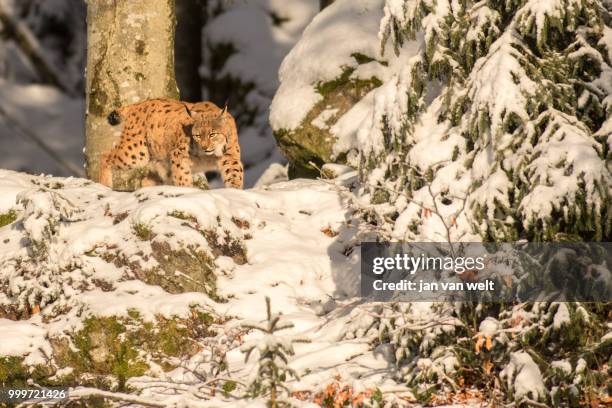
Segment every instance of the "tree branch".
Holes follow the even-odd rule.
[[[138,404],[149,407],[162,408],[166,407],[167,404],[128,394],[115,392],[104,391],[92,388],[87,388],[77,388],[73,390],[70,390],[70,399],[81,399],[89,397],[100,397],[118,401]]]
[[[70,174],[77,177],[83,177],[84,173],[83,170],[71,163],[65,160],[37,135],[25,127],[23,125],[10,115],[0,106],[0,116],[4,118],[6,124],[25,136],[35,143],[38,147],[46,153],[65,170]],[[2,4],[2,0],[0,0],[0,4]]]
[[[44,54],[43,50],[38,40],[28,27],[20,21],[14,18],[5,0],[0,0],[0,21],[4,27],[6,33],[13,38],[17,45],[31,62],[41,81],[55,86],[67,95],[74,96],[74,91],[65,82],[62,76],[55,69]]]

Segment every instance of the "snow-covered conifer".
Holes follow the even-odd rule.
[[[586,240],[605,240],[612,231],[610,200],[612,177],[605,160],[610,150],[610,114],[612,110],[612,43],[609,5],[599,0],[546,0],[508,1],[386,0],[380,35],[383,46],[390,41],[398,54],[406,41],[420,42],[419,53],[406,62],[409,68],[396,72],[397,81],[376,91],[373,126],[360,132],[363,177],[373,201],[394,201],[394,194],[376,194],[382,191],[397,191],[413,196],[427,185],[433,185],[441,196],[450,192],[467,200],[466,222],[485,239],[512,240],[520,237],[535,240],[553,240],[565,233]],[[439,140],[428,153],[440,156],[440,161],[422,169],[410,151],[415,142],[415,127],[429,125],[431,139]],[[397,117],[397,107],[385,102],[391,99],[402,102],[403,115]],[[407,95],[400,99],[393,95]]]
[[[270,298],[266,296],[266,304],[267,318],[264,323],[252,322],[243,323],[242,326],[256,330],[262,333],[263,337],[245,343],[241,349],[245,354],[245,361],[248,361],[253,352],[257,351],[259,355],[256,375],[250,384],[249,390],[250,396],[268,396],[270,407],[274,408],[285,405],[282,401],[283,394],[287,393],[288,389],[284,383],[291,377],[299,379],[298,373],[288,365],[290,356],[295,355],[293,343],[308,342],[308,340],[300,337],[292,336],[279,336],[277,332],[294,327],[292,323],[281,318],[281,313],[272,313]]]

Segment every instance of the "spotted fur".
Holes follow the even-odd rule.
[[[193,172],[200,172],[218,170],[221,174],[226,187],[243,188],[243,168],[240,156],[240,149],[235,121],[230,113],[210,102],[189,103],[170,99],[152,99],[123,107],[109,114],[108,121],[111,125],[123,124],[123,129],[119,142],[101,157],[100,182],[112,188],[113,170],[118,169],[124,170],[139,168],[147,168],[150,174],[143,182],[143,186],[166,183],[171,179],[173,184],[179,186],[193,186]]]

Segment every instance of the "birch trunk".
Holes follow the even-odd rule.
[[[94,181],[99,181],[99,159],[102,152],[108,151],[120,136],[120,127],[110,127],[106,118],[111,111],[119,107],[151,98],[162,97],[179,98],[175,79],[174,60],[175,4],[174,0],[87,0],[88,38],[86,92],[86,148],[87,176]],[[143,175],[141,171],[117,172],[114,185],[117,190],[132,190],[137,188]]]

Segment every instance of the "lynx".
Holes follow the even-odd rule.
[[[124,170],[138,168],[147,168],[166,184],[170,177],[173,184],[179,186],[193,186],[193,172],[219,170],[226,187],[243,188],[243,168],[240,157],[240,148],[235,120],[226,108],[222,109],[210,102],[189,103],[165,98],[147,100],[120,108],[108,114],[108,121],[112,126],[123,124],[122,134],[118,143],[101,157],[100,183],[112,188],[114,168]],[[150,174],[143,181],[143,186],[159,184]]]

